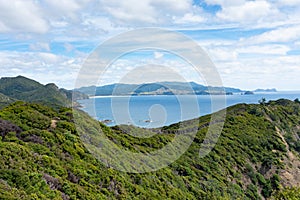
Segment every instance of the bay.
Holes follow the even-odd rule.
[[[300,97],[300,91],[290,91],[286,92],[266,93],[256,93],[252,95],[245,95],[237,94],[225,96],[215,95],[216,96],[204,95],[169,95],[147,96],[107,96],[95,97],[88,99],[78,101],[82,105],[82,109],[94,118],[98,120],[106,123],[106,125],[111,126],[122,124],[129,124],[141,127],[151,128],[164,126],[190,119],[196,118],[239,103],[256,104],[264,97],[267,101],[283,98],[293,100]],[[212,109],[212,102],[217,102],[217,105]],[[222,103],[225,98],[226,102]]]

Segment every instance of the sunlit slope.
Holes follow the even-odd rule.
[[[147,130],[150,135],[151,131],[158,133],[149,138],[138,138],[127,133],[133,130],[134,134],[138,134],[143,130],[135,127],[116,127],[110,128],[94,120],[81,111],[74,113],[68,108],[53,109],[42,105],[20,102],[16,102],[0,111],[0,119],[2,140],[0,142],[0,150],[2,158],[0,162],[0,199],[103,199],[218,199],[264,199],[272,196],[279,197],[291,195],[297,195],[298,189],[279,191],[286,187],[296,187],[299,183],[299,160],[300,144],[299,140],[300,130],[300,103],[287,100],[280,100],[272,102],[255,105],[240,104],[227,109],[227,115],[222,133],[215,148],[204,158],[199,158],[199,150],[207,131],[210,120],[210,115],[186,122],[185,127],[178,124],[164,127],[160,130]],[[168,167],[156,171],[141,174],[120,172],[109,167],[109,161],[102,163],[95,158],[85,147],[80,137],[88,131],[95,131],[90,134],[97,134],[99,127],[107,138],[122,149],[130,151],[147,153],[161,148],[171,142],[176,134],[186,134],[190,131],[198,130],[194,141],[185,153],[175,162]],[[73,114],[79,115],[81,128],[76,129],[74,122]]]

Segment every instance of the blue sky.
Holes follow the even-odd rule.
[[[218,70],[224,85],[243,89],[268,88],[277,88],[281,90],[299,90],[300,64],[300,0],[258,0],[179,0],[129,0],[125,1],[109,0],[16,0],[10,1],[0,0],[0,77],[23,75],[37,80],[43,83],[54,82],[61,87],[73,88],[78,73],[88,55],[101,43],[120,33],[138,28],[151,27],[163,28],[184,34],[194,40],[206,51]],[[124,56],[112,64],[105,77],[98,83],[105,84],[117,82],[129,71],[142,65],[164,65],[177,68],[188,69],[187,64],[181,59],[162,51],[153,50],[149,52],[135,52]],[[202,82],[191,70],[183,70],[187,81]],[[136,82],[144,82],[137,77]]]

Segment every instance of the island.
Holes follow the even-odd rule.
[[[257,89],[253,91],[255,92],[276,92],[278,91],[274,88],[270,89]]]
[[[255,93],[252,91],[247,91],[242,94],[244,95],[253,95]]]
[[[100,86],[91,86],[74,89],[75,92],[79,92],[91,96],[128,96],[157,95],[232,95],[236,93],[240,93],[244,91],[243,90],[236,88],[216,86],[206,86],[193,82],[157,82],[153,83],[133,84],[117,83],[108,85]]]

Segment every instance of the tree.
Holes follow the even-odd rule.
[[[262,105],[265,105],[266,103],[266,99],[264,97],[260,100],[259,99],[259,103]]]

